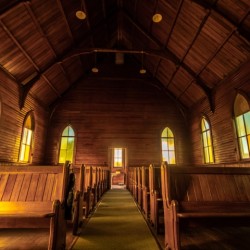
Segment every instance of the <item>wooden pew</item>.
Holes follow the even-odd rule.
[[[149,193],[150,195],[149,188],[149,167],[142,166],[141,170],[142,182],[142,210],[144,214],[147,219],[149,218]]]
[[[66,245],[66,231],[65,208],[65,200],[67,188],[67,184],[69,175],[69,168],[68,164],[63,166],[1,166],[0,171],[0,228],[49,228],[50,232],[48,244],[48,250],[55,250],[64,249]]]
[[[161,167],[162,190],[164,209],[165,237],[165,249],[177,250],[181,249],[180,236],[183,222],[206,219],[207,221],[216,220],[216,225],[220,223],[225,223],[225,217],[228,223],[233,223],[235,217],[238,221],[241,219],[245,220],[250,218],[250,168],[220,167],[207,166],[197,167],[191,167],[169,166],[164,162]]]
[[[150,164],[149,169],[149,190],[150,210],[150,215],[149,219],[156,232],[156,233],[160,233],[161,229],[164,230],[163,221],[163,216],[164,218],[163,211],[163,207],[161,191],[161,166],[156,164]]]
[[[71,218],[70,219],[72,223],[73,232],[73,235],[77,235],[80,233],[80,229],[83,223],[83,215],[85,215],[84,193],[84,165],[77,165],[71,164],[70,169],[70,175],[74,175],[73,201],[72,208]]]
[[[136,167],[137,171],[137,202],[139,206],[139,207],[142,211],[142,197],[143,193],[142,184],[142,171],[141,167]]]
[[[76,181],[75,185],[76,183],[75,189],[76,195],[74,196],[79,196],[79,202],[78,204],[78,199],[76,198],[76,202],[75,204],[76,208],[79,208],[79,219],[78,221],[79,225],[82,224],[83,218],[87,218],[89,215],[93,206],[92,184],[92,167],[83,165],[72,165],[72,168],[75,175]],[[77,214],[76,217],[77,219]]]

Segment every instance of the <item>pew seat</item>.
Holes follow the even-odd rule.
[[[165,238],[165,249],[177,250],[181,249],[180,237],[182,228],[182,223],[201,219],[205,219],[209,222],[211,220],[218,225],[226,219],[227,223],[234,223],[235,219],[249,220],[250,216],[250,168],[244,167],[243,168],[210,166],[211,167],[192,167],[168,166],[165,161],[161,166],[162,190],[162,194],[164,210]]]
[[[65,249],[66,241],[65,201],[69,169],[68,164],[63,166],[1,166],[0,173],[0,228],[49,228],[48,250],[54,250]]]

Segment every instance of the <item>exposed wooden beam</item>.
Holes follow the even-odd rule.
[[[40,75],[40,70],[39,68],[30,56],[25,50],[19,42],[14,36],[11,32],[6,26],[3,22],[4,21],[0,20],[0,24],[8,35],[12,40],[18,48],[24,55],[31,64],[32,64],[36,71],[35,77],[31,79],[28,83],[29,84],[25,84],[19,83],[19,85],[21,84],[21,91],[20,98],[21,96],[20,103],[20,108],[24,107],[23,106],[29,90],[33,85],[35,81],[37,81],[40,76],[44,78],[44,80],[48,83],[51,88],[56,94],[59,98],[60,96],[60,95],[45,75],[41,74]]]
[[[208,97],[208,99],[211,91],[211,89],[207,87],[205,83],[200,78],[197,74],[197,73],[193,71],[190,67],[183,62],[172,52],[167,48],[165,48],[158,51],[159,52],[162,54],[157,56],[169,60],[174,63],[177,67],[181,67],[180,66],[184,69],[195,79],[196,79],[196,83],[204,92]],[[152,42],[160,48],[162,48],[162,44],[145,31],[144,29],[134,22],[134,21],[126,12],[125,14],[126,18],[136,27],[138,31],[139,31],[143,34]]]
[[[65,25],[66,24],[68,35],[69,33],[69,36],[71,39],[73,46],[75,43],[74,38],[70,27],[69,25],[66,17],[65,14],[61,1],[62,0],[57,0],[57,4],[62,15],[62,17],[64,21]]]
[[[180,0],[178,7],[176,11],[176,14],[171,26],[170,32],[169,32],[166,40],[164,45],[166,46],[164,47],[167,47],[172,33],[174,29],[176,22],[181,10],[184,0]]]
[[[230,15],[226,15],[223,11],[218,8],[216,4],[205,1],[197,0],[189,0],[193,2],[194,2],[199,5],[206,9],[208,9],[215,12],[230,22],[233,26],[237,27],[237,29],[240,35],[248,40],[250,40],[250,30],[248,30],[244,29],[241,25],[243,21],[249,14],[250,10],[250,8],[247,9],[243,20],[242,18],[239,22],[236,22],[232,17],[231,19]]]

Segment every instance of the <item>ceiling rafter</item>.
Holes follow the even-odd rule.
[[[205,15],[197,30],[197,31],[188,47],[185,52],[183,56],[180,60],[180,64],[176,66],[176,70],[175,71],[172,75],[167,85],[167,89],[169,87],[178,71],[183,63],[186,57],[193,46],[197,38],[200,34],[207,20],[210,15],[211,11],[209,10],[207,10]],[[213,110],[215,110],[214,109],[211,92],[208,88],[204,88],[203,90],[208,98],[210,105],[210,109]],[[185,88],[182,93],[183,95],[187,89],[191,86],[194,81],[195,80],[191,80],[189,86],[188,84],[188,88]],[[178,100],[180,97],[179,95]],[[199,75],[197,74],[196,74],[197,76]]]
[[[167,48],[165,48],[160,51],[161,55],[158,56],[162,56],[161,57],[171,61],[177,66],[179,65],[185,69],[195,80],[196,78],[196,83],[204,92],[209,100],[211,99],[210,97],[211,93],[211,89],[206,86],[206,85],[194,71],[187,65],[183,62],[173,53]],[[141,32],[150,40],[159,47],[162,47],[162,45],[159,41],[154,38],[149,34],[141,27],[133,21],[131,17],[126,13],[125,14],[126,16],[131,23]]]
[[[63,7],[61,3],[61,0],[58,0],[56,1],[60,11],[65,24],[66,24],[67,30],[68,33],[73,45],[75,45],[75,43],[71,29],[69,25],[66,17],[65,14]]]
[[[156,13],[156,11],[158,3],[159,0],[156,0],[154,4],[153,11],[153,15],[152,15],[153,17],[154,13]],[[149,32],[151,32],[153,23],[153,20],[151,19],[149,27]]]
[[[205,24],[210,14],[210,11],[207,11],[207,12],[199,26],[199,27],[196,32],[194,36],[193,37],[193,38],[185,52],[183,56],[180,60],[180,64],[176,66],[176,70],[175,71],[172,75],[170,79],[168,84],[167,85],[168,88],[170,84],[171,84],[174,77],[184,61],[189,52],[193,46],[198,36],[200,35],[201,31]]]
[[[170,31],[167,36],[166,40],[164,44],[165,44],[165,47],[167,47],[171,36],[175,26],[176,22],[181,10],[184,0],[180,0],[176,13],[175,17],[172,23]]]
[[[245,39],[249,40],[250,38],[250,31],[245,29],[244,30],[242,26],[241,28],[241,25],[246,17],[249,15],[250,9],[249,7],[248,10],[246,12],[245,18],[240,20],[238,23],[231,18],[218,8],[216,4],[207,2],[208,1],[193,0],[189,0],[193,2],[194,2],[199,5],[206,9],[212,10],[213,11],[227,20],[234,26],[238,28],[237,29],[240,35],[244,37]]]
[[[30,3],[26,2],[25,5],[25,6],[27,9],[33,21],[41,35],[44,39],[47,44],[50,48],[54,56],[54,60],[56,60],[58,56],[57,55],[52,45],[48,39],[47,38],[47,37],[40,24],[37,20],[34,14],[32,9],[31,8]],[[62,64],[59,64],[61,68],[64,73],[66,79],[68,83],[69,86],[70,84],[70,82],[64,68]]]
[[[38,76],[42,76],[44,80],[48,83],[52,90],[55,92],[58,97],[60,97],[60,95],[58,92],[44,74],[40,74],[40,70],[39,68],[30,56],[25,50],[19,42],[14,36],[4,23],[2,20],[0,20],[0,24],[11,39],[16,45],[18,48],[24,55],[33,66],[36,70],[36,72],[34,72],[36,76],[30,80],[26,86],[19,82],[16,83],[23,85],[22,86],[23,92],[20,96],[23,98],[20,101],[20,108],[22,108],[24,104],[25,100],[29,90],[33,85],[34,84],[34,80],[38,80],[37,77]]]

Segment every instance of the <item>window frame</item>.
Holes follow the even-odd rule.
[[[59,164],[63,164],[67,161],[71,161],[69,162],[74,163],[75,161],[75,155],[76,139],[76,134],[75,130],[71,124],[69,124],[63,128],[61,132],[61,135],[59,141],[60,141],[59,145],[58,156],[58,162]],[[63,138],[67,138],[67,146],[68,144],[68,138],[74,138],[73,143],[72,152],[73,150],[72,155],[72,160],[67,159],[67,148],[62,150],[66,150],[66,154],[65,159],[62,163],[60,160],[61,152],[62,140]],[[63,134],[64,132],[69,126],[72,130],[74,134],[73,136],[64,136]]]
[[[167,161],[169,165],[175,165],[177,161],[176,156],[176,144],[175,135],[173,131],[174,130],[171,130],[169,126],[168,126],[164,127],[164,128],[161,133],[161,160],[163,161]],[[170,139],[173,140],[173,150],[168,149],[166,150],[163,149],[163,142],[164,138],[166,141],[168,146],[168,142]],[[163,136],[164,131],[168,129],[170,131],[173,136],[172,137],[168,137],[167,135],[167,137]],[[172,152],[174,156],[174,163],[169,162],[170,156],[171,156],[170,152]],[[168,159],[166,160],[164,160],[163,155],[164,155],[163,152],[167,152]]]
[[[215,159],[213,142],[213,138],[211,124],[209,119],[204,115],[203,115],[200,122],[201,138],[202,145],[203,161],[206,164],[213,164],[215,163]],[[209,128],[204,130],[203,129],[202,127],[204,126],[202,124],[204,119],[207,124],[208,124]],[[209,139],[207,135],[208,135],[209,132],[210,140],[210,146],[209,143]],[[206,143],[206,145],[204,141],[204,136],[205,134]],[[206,156],[208,156],[209,157],[208,162]],[[212,155],[212,162],[210,159]],[[206,152],[207,150],[205,149],[208,149],[208,152]]]
[[[31,111],[26,114],[23,124],[21,137],[20,144],[18,159],[18,162],[27,164],[32,162],[34,140],[35,122],[33,111]],[[30,120],[30,124],[27,124],[28,120],[29,118]],[[27,153],[28,155],[28,156],[26,160]],[[28,140],[28,137],[29,138],[31,139]],[[23,137],[25,136],[26,138]],[[30,136],[29,134],[30,132]],[[28,149],[28,153],[27,151]]]
[[[233,118],[234,122],[235,130],[238,152],[238,156],[241,162],[242,161],[249,161],[250,159],[250,133],[247,133],[247,129],[246,120],[245,118],[246,114],[250,115],[250,101],[248,97],[243,93],[238,92],[235,97],[233,105]],[[240,96],[242,98],[243,98],[247,105],[247,111],[243,113],[237,114],[236,113],[237,98]],[[248,152],[247,151],[248,157],[243,158],[243,154],[242,149],[242,145],[240,142],[240,141],[245,138],[246,143]],[[237,120],[239,118],[242,117],[244,128],[244,130],[241,134],[245,134],[244,135],[240,135],[240,131],[239,132]],[[248,125],[249,127],[250,125],[250,124]]]

